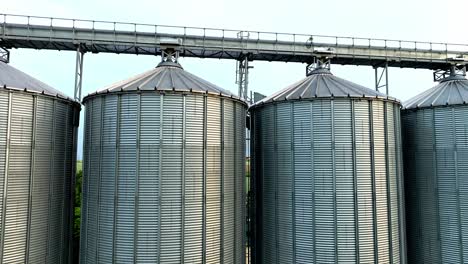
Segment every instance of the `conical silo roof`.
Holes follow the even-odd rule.
[[[408,100],[404,104],[404,109],[410,109],[432,107],[438,106],[466,104],[468,101],[468,80],[463,77],[464,76],[457,75],[451,76],[443,80],[437,85],[430,89]]]
[[[0,62],[0,89],[4,89],[17,90],[47,95],[61,98],[76,102],[75,100],[46,84],[19,70],[4,62]]]
[[[98,94],[104,94],[117,92],[146,91],[165,91],[186,92],[205,93],[219,95],[239,99],[239,97],[230,92],[215,85],[184,70],[180,64],[173,62],[166,61],[159,64],[156,68],[135,76],[115,83],[88,95],[87,97]]]
[[[289,100],[291,100],[325,98],[375,98],[387,99],[397,101],[396,99],[376,91],[335,76],[327,69],[321,68],[313,71],[305,78],[291,85],[280,91],[257,102],[254,106],[274,102]]]

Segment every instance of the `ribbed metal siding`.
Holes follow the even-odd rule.
[[[192,94],[143,93],[112,94],[92,97],[85,102],[86,108],[82,226],[80,257],[81,263],[203,263],[244,263],[243,247],[244,231],[244,186],[243,181],[245,169],[245,105],[229,98]]]
[[[404,263],[402,228],[404,224],[402,211],[403,197],[402,193],[401,150],[399,119],[399,104],[377,100],[327,99],[323,100],[299,101],[267,104],[253,109],[253,173],[257,204],[256,215],[256,240],[254,252],[257,263]]]
[[[69,263],[71,256],[70,252],[71,228],[73,224],[71,216],[71,194],[74,176],[76,157],[76,136],[79,109],[72,103],[50,97],[21,92],[7,91],[0,91],[0,227],[0,263]]]
[[[468,167],[468,108],[464,106],[449,106],[412,110],[407,110],[402,113],[404,133],[405,175],[406,182],[408,237],[408,260],[412,263],[466,263],[468,259]]]

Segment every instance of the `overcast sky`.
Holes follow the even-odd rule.
[[[468,28],[464,22],[468,9],[468,0],[447,0],[443,1],[423,0],[322,0],[297,1],[253,0],[224,0],[172,1],[145,0],[141,1],[63,0],[3,0],[1,12],[15,14],[140,23],[266,31],[378,38],[457,43],[468,43]],[[72,96],[74,83],[75,52],[19,49],[11,51],[11,65]],[[120,80],[153,68],[160,61],[159,57],[144,55],[120,55],[99,53],[85,55],[83,91],[84,95]],[[305,65],[296,63],[266,62],[254,62],[250,77],[250,89],[268,95],[300,79],[305,77]],[[237,86],[235,82],[235,61],[227,60],[182,58],[180,61],[184,69],[220,86],[237,93]],[[389,68],[389,86],[391,95],[403,101],[434,85],[431,71],[424,70]],[[338,76],[370,88],[374,86],[374,72],[371,67],[332,65],[332,72]]]

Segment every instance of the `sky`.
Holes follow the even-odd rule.
[[[204,27],[261,31],[297,33],[316,35],[344,36],[468,44],[468,27],[463,23],[468,4],[467,0],[448,0],[444,1],[424,0],[352,0],[310,0],[306,1],[248,0],[204,0],[190,1],[186,0],[170,1],[148,0],[121,1],[95,0],[3,0],[0,13],[124,22],[200,27]],[[11,65],[60,90],[68,95],[73,96],[76,53],[68,51],[57,51],[18,49],[11,50],[10,61]],[[115,82],[151,69],[159,63],[160,57],[145,55],[123,55],[101,53],[97,54],[84,54],[83,95],[87,94]],[[254,66],[249,75],[249,89],[268,95],[304,77],[306,64],[275,62],[264,62],[254,61],[249,65]],[[180,62],[186,70],[224,88],[236,93],[235,74],[236,62],[231,60],[181,58]],[[431,70],[389,68],[389,95],[404,101],[435,85]],[[374,69],[366,66],[344,66],[332,64],[332,72],[338,76],[370,88],[374,87]],[[78,158],[81,159],[82,131],[80,133]]]

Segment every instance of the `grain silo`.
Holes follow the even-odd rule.
[[[247,104],[231,93],[185,71],[173,58],[168,57],[154,69],[117,83],[84,98],[85,116],[84,171],[80,260],[84,263],[244,263],[244,232],[245,210],[244,192],[245,162],[245,123]]]
[[[462,75],[456,75],[454,69],[450,75],[440,81],[438,85],[405,102],[402,114],[402,123],[404,146],[405,177],[408,251],[408,257],[409,263],[466,263],[468,258],[468,108],[466,104],[468,100],[468,80]]]
[[[77,131],[80,107],[78,103],[43,83],[1,61],[0,63],[0,256],[0,263],[69,263],[71,256],[71,248],[70,244],[73,224],[73,200],[72,196],[75,172]]]
[[[306,78],[256,103],[251,109],[252,141],[252,171],[255,205],[254,241],[253,257],[255,263],[405,263],[403,194],[400,129],[400,103],[395,99],[332,75],[327,67],[319,64]]]

